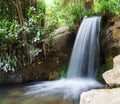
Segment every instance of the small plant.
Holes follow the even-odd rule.
[[[67,65],[63,65],[59,70],[59,75],[60,79],[62,76],[64,79],[67,75],[68,66]]]
[[[100,66],[98,71],[97,76],[98,81],[103,82],[104,84],[104,79],[102,78],[102,74],[106,71],[113,68],[113,59],[110,55],[106,60],[105,64],[104,64]]]
[[[51,80],[58,79],[59,75],[57,71],[53,71],[55,72],[51,72],[49,75],[49,80]]]

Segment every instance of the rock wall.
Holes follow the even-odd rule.
[[[103,29],[103,33],[102,31],[100,38],[101,37],[100,41],[101,39],[101,47],[103,55],[104,56],[109,56],[109,55],[113,57],[119,54],[120,54],[120,15],[114,17],[113,18],[108,20],[107,24],[104,26],[106,26],[104,31]]]
[[[120,25],[120,15],[118,15],[114,17],[110,19],[111,18],[107,19],[109,18],[105,16],[102,17],[101,25],[102,24],[101,28],[100,37],[100,66],[98,72],[97,79],[102,82],[104,82],[104,81],[101,75],[102,73],[109,69],[112,69],[113,65],[112,60],[113,60],[113,56],[114,57],[119,54],[120,54],[120,27],[119,29]]]

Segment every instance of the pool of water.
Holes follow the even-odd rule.
[[[72,98],[68,98],[64,99],[62,96],[56,95],[42,96],[38,95],[40,96],[33,94],[35,95],[24,95],[29,91],[25,88],[29,86],[28,85],[26,86],[16,85],[12,86],[10,85],[8,86],[4,86],[0,87],[0,104],[73,104],[74,102]]]
[[[25,85],[14,85],[4,86],[0,87],[0,104],[79,104],[80,96],[80,94],[84,91],[90,90],[90,89],[102,87],[103,85],[98,82],[97,81],[93,79],[88,78],[86,79],[63,79],[52,81],[39,82]]]

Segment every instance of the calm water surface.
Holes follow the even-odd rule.
[[[26,91],[27,93],[26,86],[16,85],[10,85],[6,86],[8,85],[0,87],[0,104],[73,104],[73,99],[71,98],[63,99],[63,97],[58,95],[44,96],[42,96],[38,95],[40,96],[32,95],[25,95]]]

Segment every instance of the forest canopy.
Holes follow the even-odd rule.
[[[40,52],[43,51],[42,47],[38,47],[45,38],[50,37],[50,35],[54,30],[55,29],[62,26],[67,26],[71,29],[73,29],[77,23],[79,26],[79,24],[84,16],[100,15],[101,16],[105,15],[109,17],[111,17],[117,14],[119,14],[120,10],[120,0],[0,0],[0,52],[0,69],[6,71],[15,71],[16,67],[19,66],[24,66],[28,64],[26,63],[31,63],[35,61]],[[39,56],[38,59],[40,58]]]

